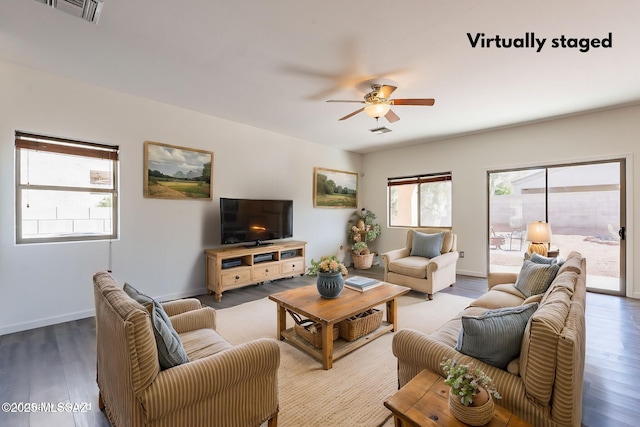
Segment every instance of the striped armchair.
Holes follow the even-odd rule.
[[[261,339],[236,346],[230,344],[215,332],[216,313],[211,307],[202,307],[198,299],[185,299],[162,304],[181,340],[190,361],[168,369],[161,370],[149,313],[144,307],[129,297],[107,272],[98,272],[93,277],[96,315],[97,361],[97,378],[100,410],[104,410],[112,426],[122,427],[151,426],[203,426],[256,427],[268,421],[269,427],[277,426],[278,402],[278,390],[277,373],[280,361],[279,347],[275,340]]]

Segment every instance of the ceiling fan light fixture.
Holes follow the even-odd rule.
[[[387,103],[379,103],[375,104],[371,104],[364,108],[365,113],[369,116],[377,119],[384,116],[390,111],[391,105]]]

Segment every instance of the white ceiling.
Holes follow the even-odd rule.
[[[546,0],[526,1],[504,0],[407,0],[395,2],[377,0],[321,1],[289,0],[127,0],[106,0],[97,26],[32,0],[1,0],[0,5],[0,59],[91,84],[167,103],[302,139],[363,153],[394,145],[411,144],[569,114],[640,102],[640,0]],[[394,106],[401,120],[392,124],[380,121],[394,132],[376,136],[367,130],[376,127],[375,120],[362,113],[340,123],[337,119],[362,106],[324,102],[329,99],[363,99],[362,82],[375,78],[396,81],[398,88],[391,98],[436,98],[434,107]],[[542,50],[471,47],[467,34],[480,32],[489,37],[522,38],[527,31],[548,40]],[[550,47],[555,37],[602,38],[612,33],[613,46],[583,53],[576,49]]]

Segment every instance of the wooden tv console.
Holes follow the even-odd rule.
[[[266,246],[247,246],[225,247],[205,250],[206,262],[206,284],[209,295],[215,293],[215,301],[220,302],[224,291],[249,285],[262,283],[266,281],[289,277],[297,275],[304,275],[306,266],[305,256],[306,242],[300,241],[284,241]]]

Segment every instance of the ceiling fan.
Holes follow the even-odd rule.
[[[326,102],[346,102],[367,104],[365,106],[339,119],[339,121],[345,120],[363,111],[372,118],[378,119],[383,116],[391,123],[398,121],[399,117],[391,110],[391,106],[398,105],[433,106],[436,101],[432,98],[389,99],[390,95],[398,88],[396,86],[380,84],[371,84],[371,91],[365,95],[363,101],[349,100],[329,100]]]

